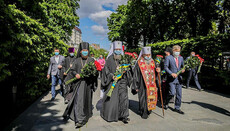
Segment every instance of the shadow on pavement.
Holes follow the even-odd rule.
[[[192,104],[196,104],[204,108],[207,108],[208,109],[216,112],[224,115],[230,116],[230,112],[227,110],[217,106],[210,104],[196,101],[193,101],[189,102],[181,102],[183,103]]]
[[[56,99],[52,101],[48,100],[42,102],[44,107],[46,107],[46,109],[40,114],[42,114],[39,118],[35,123],[33,128],[31,129],[34,130],[52,130],[61,131],[63,130],[62,127],[59,126],[64,125],[69,122],[67,122],[67,121],[63,119],[63,117],[58,114],[60,114],[60,110],[58,109],[51,109],[53,108],[51,107],[56,105],[56,102],[61,102]]]
[[[54,99],[53,101],[49,100],[51,99],[42,101],[42,99],[46,99],[45,96],[49,94],[47,93],[41,97],[32,105],[16,119],[6,128],[5,129],[6,131],[11,130],[23,131],[28,130],[36,131],[39,130],[52,130],[61,131],[63,130],[61,126],[62,125],[66,124],[67,122],[63,120],[62,116],[59,114],[61,114],[59,109],[57,109],[53,108],[53,107],[61,102],[60,99]]]
[[[205,92],[216,94],[227,98],[230,98],[230,95],[225,94],[214,91],[213,91],[206,89],[205,88]]]

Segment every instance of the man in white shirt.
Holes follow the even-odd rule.
[[[54,99],[56,95],[55,86],[57,85],[57,81],[58,81],[60,86],[61,86],[61,95],[62,93],[63,88],[62,85],[62,80],[60,78],[60,71],[65,58],[63,57],[65,56],[59,55],[59,49],[56,49],[54,50],[55,56],[51,57],[50,60],[49,68],[47,74],[47,78],[50,79],[50,74],[51,76],[52,80],[51,78],[52,84],[51,89],[52,99],[50,100],[54,100]]]

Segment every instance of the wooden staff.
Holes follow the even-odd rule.
[[[164,109],[163,100],[161,86],[161,75],[160,77],[161,73],[160,75],[161,72],[158,72],[158,80],[160,93],[161,101],[162,106],[163,118],[164,116]]]

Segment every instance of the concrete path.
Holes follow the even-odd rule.
[[[100,114],[97,108],[100,107],[99,96],[100,91],[98,90],[94,93],[93,100],[94,109],[93,111],[94,115],[85,126],[80,129],[75,129],[74,122],[70,120],[66,122],[63,120],[62,115],[66,107],[62,98],[59,93],[54,101],[50,101],[52,95],[48,92],[45,94],[32,105],[13,122],[6,130],[25,131],[30,131],[28,130],[37,131],[71,131],[75,130],[88,131],[131,131],[154,131],[152,130],[159,131],[210,131],[230,131],[230,96],[223,95],[212,92],[205,91],[199,92],[194,89],[183,89],[182,102],[182,110],[186,113],[183,115],[181,115],[172,111],[171,109],[166,110],[164,119],[162,116],[162,112],[161,108],[155,109],[147,120],[141,118],[138,113],[138,100],[137,95],[132,95],[129,89],[130,109],[130,120],[129,124],[124,124],[121,122],[115,122],[109,123],[103,120],[100,116]],[[169,106],[173,108],[173,103]]]

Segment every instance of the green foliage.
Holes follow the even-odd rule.
[[[98,75],[98,72],[94,63],[95,62],[91,62],[87,64],[81,69],[80,77],[81,75],[81,78],[87,78],[94,77]]]
[[[178,72],[177,73],[178,76],[183,70],[188,69],[194,69],[200,65],[201,64],[199,59],[197,58],[199,57],[194,56],[190,56],[190,58],[185,60],[184,63],[184,67]]]
[[[108,54],[108,51],[102,48],[98,50],[94,49],[95,48],[90,47],[90,53],[92,54],[93,53],[95,58],[97,58],[101,55],[106,58]]]
[[[191,51],[194,51],[205,59],[205,62],[203,63],[211,65],[219,56],[219,54],[225,51],[229,51],[230,47],[229,43],[230,35],[228,34],[219,34],[217,35],[202,36],[198,37],[189,39],[176,40],[172,40],[163,42],[159,42],[152,44],[147,45],[152,47],[152,52],[154,55],[159,54],[163,54],[165,49],[169,46],[171,47],[174,45],[179,45],[182,47],[182,51],[181,55],[184,56],[189,56]]]
[[[123,25],[126,18],[126,14],[127,6],[125,5],[122,5],[118,6],[118,7],[116,11],[118,13],[112,13],[108,19],[107,18],[108,23],[108,27],[110,31],[108,34],[108,37],[110,41],[122,40],[121,35],[121,34],[123,30],[122,25]]]
[[[122,64],[131,64],[133,58],[131,57],[133,56],[128,55],[125,55],[121,56],[121,59],[119,63]]]
[[[126,42],[128,48],[135,48],[139,46],[139,42],[143,43],[145,47],[149,43],[153,43],[172,40],[175,39],[183,39],[196,37],[201,36],[206,36],[210,34],[229,33],[230,17],[229,8],[230,3],[229,0],[202,0],[204,1],[196,0],[172,0],[174,1],[166,0],[129,0],[126,5],[119,6],[115,13],[112,13],[108,19],[108,26],[110,31],[108,34],[109,40],[113,41],[118,40]]]
[[[76,0],[66,0],[62,1],[56,0],[40,0],[36,1],[24,0],[12,1],[0,0],[0,11],[1,15],[0,20],[1,22],[0,29],[5,32],[0,32],[0,53],[1,57],[0,62],[0,83],[7,83],[7,87],[11,88],[14,85],[18,86],[19,90],[31,96],[36,96],[40,95],[43,91],[48,89],[51,87],[49,85],[50,81],[47,81],[46,76],[50,58],[53,54],[53,50],[55,47],[60,49],[61,53],[67,52],[67,46],[64,42],[69,38],[68,34],[69,35],[73,27],[79,23],[78,20],[79,19],[75,11],[79,6]]]
[[[216,61],[219,57],[219,53],[220,54],[223,52],[228,51],[230,50],[230,46],[229,42],[230,36],[229,34],[215,34],[217,35],[202,36],[194,38],[189,39],[185,39],[179,40],[178,39],[150,44],[147,46],[151,46],[152,48],[152,55],[153,57],[157,55],[164,55],[164,51],[166,48],[167,47],[171,47],[174,45],[180,45],[182,48],[181,56],[185,57],[189,56],[191,51],[194,51],[201,56],[205,60],[204,63],[207,66],[215,66],[216,63],[217,65]],[[142,48],[138,48],[134,49],[129,49],[126,51],[130,52],[134,52],[139,53],[141,49]]]
[[[87,64],[81,69],[80,78],[88,78],[92,79],[93,77],[98,76],[99,72],[98,72],[96,67],[94,63],[95,62],[91,62]],[[64,83],[67,85],[77,80],[77,78],[75,77],[71,79]]]

